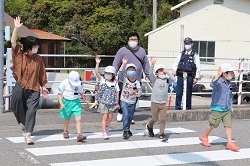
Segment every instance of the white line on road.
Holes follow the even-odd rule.
[[[179,164],[196,163],[200,162],[219,161],[228,160],[243,159],[250,158],[250,148],[245,148],[247,149],[242,149],[237,152],[233,152],[228,150],[208,151],[200,152],[185,153],[169,154],[162,155],[146,156],[135,157],[121,158],[106,159],[98,160],[83,161],[73,162],[58,163],[50,164],[52,166],[76,166],[74,165],[81,166],[108,166],[112,165],[127,166],[132,164],[133,165],[153,166],[158,165],[170,165]]]
[[[33,140],[38,142],[49,141],[56,141],[65,140],[62,135],[63,134],[59,135],[58,134],[56,135],[43,135],[33,136]],[[195,131],[183,128],[166,128],[165,131],[166,134],[180,133],[195,132]],[[87,139],[94,138],[102,138],[102,132],[93,132],[89,133],[83,133],[83,135],[87,136]],[[9,137],[5,138],[7,139],[14,143],[23,143],[25,142],[23,137]],[[145,130],[132,130],[133,134],[133,135],[137,136],[142,135],[147,135],[147,131]],[[122,131],[116,131],[112,132],[113,131],[109,132],[110,137],[122,137]],[[66,140],[71,140],[76,139],[76,134],[70,134],[70,138]],[[159,129],[154,129],[154,132],[157,133],[159,132]]]
[[[25,149],[36,156],[55,155],[62,154],[83,153],[91,152],[110,151],[121,150],[130,149],[128,150],[135,149],[145,148],[160,147],[174,146],[189,145],[200,144],[201,142],[198,137],[190,137],[186,138],[176,138],[170,139],[166,142],[162,142],[158,140],[152,140],[132,141],[108,143],[91,144],[77,145],[59,146],[49,147],[35,148],[31,148]],[[210,136],[209,139],[212,143],[220,143],[227,142],[227,139],[215,136]]]

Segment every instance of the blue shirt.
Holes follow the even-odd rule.
[[[221,76],[219,79],[213,82],[213,80],[210,84],[210,88],[211,86],[213,89],[212,93],[212,97],[211,110],[220,111],[220,112],[225,111],[230,111],[232,107],[232,91],[230,90],[231,84],[231,82],[229,81],[225,81]]]

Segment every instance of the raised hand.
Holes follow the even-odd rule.
[[[157,61],[155,57],[150,57],[150,61],[153,66],[156,62]]]
[[[220,66],[218,69],[217,76],[221,77],[219,76],[221,76],[223,72],[222,71]]]
[[[98,56],[96,56],[95,60],[98,65],[101,61],[101,58]]]
[[[128,61],[127,57],[123,57],[122,62],[124,64],[126,64]]]
[[[23,24],[22,22],[21,24],[20,17],[19,16],[15,18],[14,21],[14,27],[16,28],[20,28]]]

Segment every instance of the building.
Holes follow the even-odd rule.
[[[144,35],[148,37],[148,55],[164,57],[176,56],[183,48],[183,39],[186,37],[191,37],[194,41],[194,50],[198,52],[201,58],[201,68],[206,70],[213,69],[217,69],[220,64],[227,62],[233,64],[234,68],[238,68],[238,60],[233,61],[216,59],[207,59],[207,57],[224,58],[239,58],[241,57],[250,58],[250,35],[249,31],[250,23],[250,0],[186,0],[170,9],[173,11],[179,13],[179,18],[176,19]],[[160,61],[168,67],[166,68],[172,68],[172,66],[174,59],[165,59]],[[214,73],[207,71],[202,71],[202,78],[209,78],[216,73]]]

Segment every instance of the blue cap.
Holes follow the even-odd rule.
[[[193,41],[190,37],[186,37],[184,40],[184,44],[188,44],[193,43]]]

